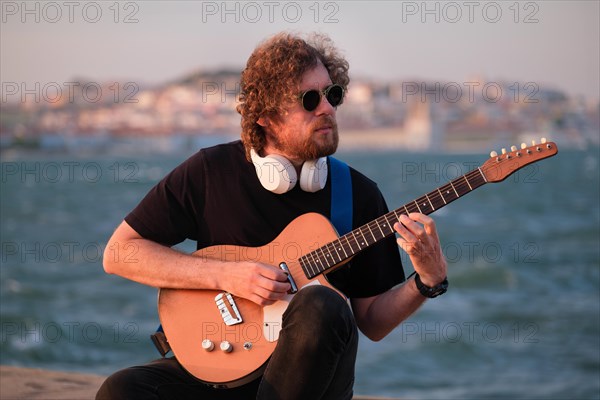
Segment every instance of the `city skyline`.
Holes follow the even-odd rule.
[[[121,2],[24,2],[2,1],[1,65],[3,91],[17,83],[26,90],[52,82],[65,83],[82,76],[100,83],[114,81],[123,84],[132,80],[140,85],[159,85],[198,70],[214,70],[220,68],[241,68],[255,46],[271,34],[284,30],[299,32],[319,31],[328,34],[349,60],[352,76],[380,81],[414,80],[464,83],[476,77],[492,81],[516,81],[563,91],[571,96],[600,97],[598,1],[478,2],[363,2],[215,2],[181,1],[172,3],[143,1]]]

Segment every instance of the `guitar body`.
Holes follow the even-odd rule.
[[[277,343],[278,334],[281,327],[281,317],[293,295],[270,306],[262,307],[246,299],[232,296],[243,322],[227,325],[215,300],[223,291],[203,290],[159,289],[158,308],[161,323],[171,348],[181,365],[190,373],[205,383],[224,388],[236,387],[251,381],[261,375]],[[192,254],[207,259],[215,259],[225,261],[255,261],[276,266],[285,261],[299,290],[307,285],[318,284],[337,290],[321,274],[311,280],[307,278],[298,261],[302,255],[338,238],[336,231],[330,222],[320,214],[308,213],[295,219],[270,243],[261,247],[244,247],[228,245],[208,247]],[[233,347],[230,352],[221,351],[220,344],[226,340]],[[202,345],[204,340],[210,340],[214,345],[213,351],[206,351]],[[228,312],[234,314],[231,304],[225,299]]]

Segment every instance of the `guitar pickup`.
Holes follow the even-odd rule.
[[[296,284],[285,262],[283,262],[279,264],[279,268],[285,272],[287,276],[288,282],[290,283],[291,287],[291,288],[288,292],[288,294],[294,294],[298,292],[298,289]]]
[[[229,326],[238,324],[243,322],[243,321],[238,308],[231,294],[225,292],[218,294],[215,298],[215,302],[223,320],[225,325]]]

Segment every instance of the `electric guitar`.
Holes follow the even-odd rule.
[[[229,245],[213,246],[194,252],[194,256],[225,261],[254,261],[278,266],[286,272],[292,288],[286,298],[268,306],[262,307],[246,299],[234,296],[226,292],[209,290],[159,289],[158,308],[161,323],[171,349],[182,366],[200,381],[219,388],[236,387],[255,379],[261,375],[277,343],[283,314],[294,294],[305,286],[318,284],[327,286],[337,291],[326,279],[325,274],[343,266],[357,253],[394,233],[393,226],[402,214],[414,212],[429,214],[487,183],[502,181],[524,166],[555,155],[558,151],[556,144],[542,139],[540,143],[527,147],[524,143],[518,151],[514,145],[508,153],[504,148],[499,156],[495,151],[484,164],[423,196],[364,225],[340,237],[333,226],[324,216],[314,213],[301,215],[290,223],[275,240],[261,247],[244,247]]]

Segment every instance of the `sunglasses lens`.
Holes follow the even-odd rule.
[[[315,110],[319,106],[321,99],[321,92],[315,89],[304,92],[302,96],[302,104],[305,110],[311,112]],[[324,92],[328,102],[331,106],[336,107],[342,103],[344,94],[344,90],[342,86],[335,84],[328,87]]]
[[[339,85],[334,85],[329,88],[326,97],[331,106],[336,107],[342,103],[343,97],[343,88]]]
[[[320,99],[321,95],[319,91],[315,90],[310,90],[306,92],[305,92],[303,96],[302,97],[302,102],[304,109],[310,112],[310,111],[314,111],[318,106],[320,102]]]

